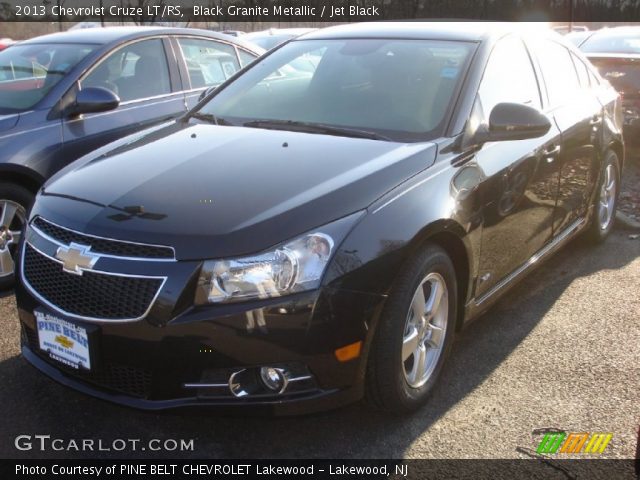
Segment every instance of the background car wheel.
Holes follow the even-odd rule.
[[[22,234],[27,217],[27,213],[33,202],[34,196],[31,192],[23,187],[14,184],[0,183],[0,291],[12,287],[14,283],[14,274],[15,256],[20,238]]]
[[[592,241],[596,243],[601,243],[607,238],[614,226],[619,193],[620,177],[620,169],[618,157],[613,151],[608,151],[604,159],[600,179],[596,192],[595,202],[592,214],[591,223],[587,232],[587,237]]]
[[[395,284],[387,302],[374,338],[368,362],[366,380],[366,400],[379,409],[397,413],[411,412],[425,403],[436,382],[453,341],[457,310],[457,284],[453,265],[446,253],[438,246],[430,245],[408,261]]]

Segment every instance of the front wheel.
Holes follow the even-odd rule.
[[[457,286],[454,267],[446,252],[436,245],[429,245],[405,265],[389,297],[374,338],[367,368],[367,400],[377,408],[398,413],[412,412],[425,403],[435,384],[452,344],[457,310]]]
[[[26,189],[20,186],[12,184],[0,183],[0,291],[14,286],[14,279],[15,259],[18,246],[26,221],[27,212],[33,202],[33,194]]]
[[[607,238],[614,226],[618,201],[620,178],[620,165],[617,155],[612,151],[608,151],[604,159],[591,220],[591,224],[587,233],[588,238],[595,243],[601,243]]]

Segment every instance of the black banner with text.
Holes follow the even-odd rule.
[[[11,0],[0,1],[0,21],[17,21],[70,22],[91,21],[145,24],[162,22],[182,25],[193,22],[275,21],[284,22],[343,22],[389,20],[438,19],[466,19],[512,21],[546,21],[619,22],[640,21],[640,1],[634,0],[615,2],[608,0],[410,0],[402,1],[380,0]]]
[[[277,478],[350,479],[447,479],[511,479],[515,478],[568,479],[588,478],[592,479],[637,478],[634,460],[573,460],[542,458],[527,460],[272,460],[239,460],[235,461],[219,460],[169,460],[165,461],[103,460],[0,460],[0,479],[68,478],[119,479],[161,478],[182,479],[215,478]]]

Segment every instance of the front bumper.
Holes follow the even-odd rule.
[[[58,382],[99,398],[136,408],[158,410],[182,407],[217,406],[224,410],[245,407],[274,414],[298,414],[337,407],[362,398],[368,326],[380,311],[384,297],[329,288],[250,304],[188,308],[166,322],[158,312],[166,303],[154,307],[148,317],[134,322],[90,322],[74,319],[66,319],[92,330],[92,371],[78,370],[55,361],[39,348],[34,310],[43,307],[53,315],[66,318],[37,298],[21,281],[16,296],[22,331],[22,351],[25,358],[38,369]],[[227,386],[229,375],[240,370],[272,365],[285,367],[302,380],[288,383],[292,387],[279,394],[235,397]],[[338,348],[362,341],[361,355],[348,361],[339,361],[335,353]],[[199,388],[198,384],[219,385]]]

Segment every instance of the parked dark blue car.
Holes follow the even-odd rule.
[[[114,27],[67,32],[44,36],[20,43],[0,53],[0,289],[13,284],[14,254],[27,212],[37,191],[46,179],[73,160],[112,141],[183,114],[196,104],[203,91],[222,83],[263,52],[260,48],[226,35],[191,29],[144,27]]]

